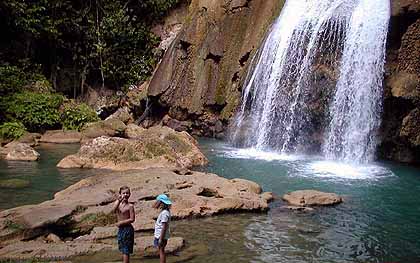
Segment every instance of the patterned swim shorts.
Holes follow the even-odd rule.
[[[122,254],[128,255],[133,253],[134,239],[134,229],[132,225],[128,225],[122,226],[118,228],[118,233],[117,237],[119,250]]]

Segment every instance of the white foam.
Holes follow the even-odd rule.
[[[239,149],[231,148],[231,149],[224,152],[223,153],[224,157],[228,158],[243,159],[253,159],[269,161],[293,161],[298,160],[303,158],[300,156],[287,154],[268,151],[265,151],[259,150],[255,148],[245,148]]]
[[[377,165],[371,164],[353,164],[340,162],[328,161],[316,161],[308,164],[305,172],[314,176],[321,177],[331,177],[347,179],[375,179],[388,175],[392,175],[391,171],[383,167]]]

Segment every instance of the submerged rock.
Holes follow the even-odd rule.
[[[334,193],[327,193],[314,190],[300,190],[292,192],[283,195],[282,199],[286,201],[293,206],[298,206],[302,207],[309,206],[325,206],[338,204],[343,201],[341,197]]]
[[[197,142],[188,134],[184,132],[178,132],[166,127],[154,127],[147,129],[141,129],[135,130],[130,126],[129,136],[135,139],[131,139],[108,137],[103,136],[96,138],[82,146],[77,154],[71,155],[66,157],[60,161],[57,167],[62,168],[96,168],[118,170],[143,169],[153,167],[184,167],[189,168],[193,166],[204,165],[208,162],[203,153],[199,150]]]
[[[20,179],[9,179],[7,180],[1,180],[0,183],[0,188],[3,188],[16,189],[28,187],[30,184],[30,182],[26,180]]]

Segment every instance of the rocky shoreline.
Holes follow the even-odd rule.
[[[109,213],[113,202],[117,196],[116,189],[122,185],[129,185],[132,190],[132,198],[136,212],[136,222],[134,226],[138,234],[138,243],[147,245],[137,247],[146,254],[151,249],[147,242],[158,212],[152,208],[155,197],[162,192],[168,194],[174,202],[172,213],[174,220],[207,216],[224,213],[241,211],[260,212],[268,210],[268,204],[272,199],[272,193],[263,193],[258,184],[242,179],[235,179],[229,180],[212,174],[182,170],[171,170],[163,168],[155,168],[137,171],[105,173],[85,179],[56,194],[53,200],[47,201],[37,205],[28,205],[7,210],[0,212],[0,239],[2,243],[0,250],[0,260],[10,259],[17,260],[33,258],[48,259],[66,258],[86,253],[90,253],[108,249],[113,249],[111,244],[116,234],[115,219],[113,215]],[[182,238],[178,237],[173,240],[173,251],[180,249],[183,243]]]

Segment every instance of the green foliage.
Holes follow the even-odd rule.
[[[117,221],[116,214],[114,213],[108,213],[100,212],[96,214],[93,213],[84,215],[81,220],[82,222],[90,224],[97,226],[105,226],[113,224]]]
[[[17,139],[24,135],[24,134],[26,131],[26,129],[24,125],[20,122],[6,122],[1,125],[0,126],[0,137],[6,139]]]
[[[14,92],[19,92],[25,89],[33,89],[45,91],[49,91],[51,88],[50,84],[43,75],[39,73],[40,69],[39,66],[28,65],[23,62],[18,66],[13,66],[8,64],[0,65],[0,95],[5,95]]]
[[[6,94],[14,91],[18,91],[22,89],[22,88],[26,83],[24,72],[20,70],[15,66],[11,66],[5,65],[4,66],[0,66],[0,94]]]
[[[0,29],[3,33],[4,40],[0,39],[0,62],[5,61],[14,62],[20,59],[28,59],[33,64],[42,64],[44,74],[49,77],[55,88],[63,90],[62,85],[72,85],[73,92],[67,92],[73,95],[82,92],[83,84],[94,85],[102,84],[119,89],[146,79],[150,76],[158,59],[154,51],[160,41],[151,31],[151,25],[162,17],[181,0],[142,0],[138,1],[106,0],[85,1],[81,0],[42,0],[32,1],[8,0],[0,2]],[[21,87],[22,82],[15,85]],[[63,87],[68,91],[68,87]]]
[[[24,230],[25,228],[24,226],[11,220],[7,219],[6,218],[4,225],[8,228],[12,230],[17,231]]]
[[[86,104],[83,103],[78,105],[65,105],[64,110],[62,114],[62,123],[64,128],[68,130],[75,130],[80,131],[84,124],[91,122],[99,121],[99,119],[95,111]]]
[[[18,93],[2,98],[0,105],[5,108],[9,118],[17,120],[24,124],[27,129],[31,131],[38,131],[44,129],[51,128],[58,125],[60,121],[60,117],[59,108],[63,101],[64,97],[58,94],[43,94],[31,92],[21,92],[23,93]]]

